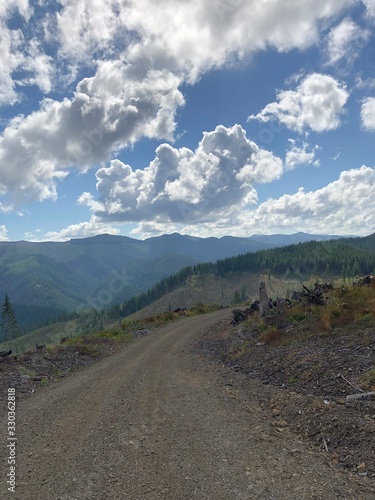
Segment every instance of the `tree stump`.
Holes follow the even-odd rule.
[[[267,293],[265,281],[260,283],[259,296],[259,307],[260,315],[263,317],[267,315],[269,313],[270,309],[269,299]]]
[[[285,307],[286,305],[286,300],[284,299],[277,299],[276,306],[277,317],[276,318],[276,325],[277,329],[282,329],[286,327],[287,323]]]

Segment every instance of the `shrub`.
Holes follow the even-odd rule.
[[[87,345],[83,344],[78,346],[78,352],[80,355],[84,355],[92,357],[95,357],[99,355],[100,353],[96,347],[97,346],[91,345]]]
[[[305,312],[297,311],[292,313],[288,316],[288,319],[292,322],[298,322],[302,321],[306,318],[306,314]]]

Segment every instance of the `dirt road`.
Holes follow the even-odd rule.
[[[15,494],[6,492],[2,468],[2,497],[24,500],[197,499],[297,499],[343,499],[364,500],[374,498],[374,490],[324,460],[324,455],[312,451],[286,428],[277,430],[272,424],[269,413],[251,396],[263,386],[210,364],[190,348],[201,331],[230,315],[230,311],[225,310],[208,315],[184,319],[164,327],[151,336],[138,339],[118,353],[40,391],[17,405],[17,485]]]

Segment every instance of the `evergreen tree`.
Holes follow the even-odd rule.
[[[356,259],[354,263],[352,272],[353,276],[354,277],[358,277],[360,273],[360,266],[358,260]]]
[[[344,286],[346,282],[346,273],[345,268],[346,267],[342,266],[342,273],[341,271],[342,278],[342,282]]]
[[[328,262],[326,264],[325,270],[325,274],[327,278],[330,277],[330,266]]]
[[[351,278],[352,276],[351,277],[352,273],[352,270],[349,264],[349,262],[346,267],[346,269],[345,274],[346,278]]]
[[[215,263],[209,262],[186,267],[156,284],[148,291],[129,299],[122,305],[112,307],[121,317],[127,316],[150,304],[184,284],[194,275],[203,276],[210,274],[222,277],[235,273],[249,272],[267,275],[270,282],[273,274],[278,275],[293,275],[301,280],[311,275],[325,274],[327,278],[337,277],[341,274],[344,283],[349,276],[356,274],[369,274],[375,270],[375,235],[366,238],[333,240],[325,242],[318,242],[314,241],[272,249],[243,254],[219,260]],[[241,299],[241,290],[233,301]],[[222,297],[224,298],[226,292],[222,289]]]
[[[15,315],[14,310],[10,302],[8,295],[6,293],[2,309],[1,321],[2,319],[1,327],[2,331],[3,341],[9,340],[13,343],[17,330],[17,323]]]
[[[286,269],[285,273],[284,274],[284,278],[287,279],[291,276],[292,272],[289,266]]]

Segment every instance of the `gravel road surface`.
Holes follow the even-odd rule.
[[[268,410],[253,396],[262,389],[262,384],[249,380],[218,365],[211,364],[194,351],[193,346],[198,336],[231,314],[229,309],[206,315],[182,319],[159,329],[157,333],[136,340],[114,355],[40,390],[17,405],[17,480],[16,493],[8,493],[4,480],[7,469],[1,461],[1,498],[23,500],[212,499],[260,499],[264,500],[345,499],[361,500],[374,499],[374,488],[331,464],[324,454],[313,451],[287,428],[275,428]],[[6,447],[5,422],[1,450],[2,456]]]

